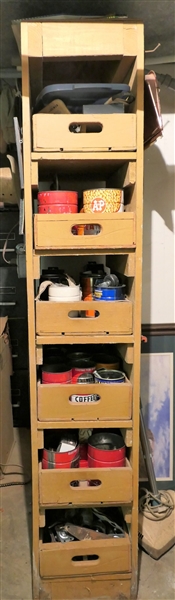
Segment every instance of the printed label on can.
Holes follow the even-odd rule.
[[[92,394],[90,395],[73,395],[70,397],[70,401],[74,403],[88,403],[97,401],[99,397],[97,394]]]
[[[91,203],[91,210],[94,212],[100,212],[100,213],[104,212],[106,207],[106,203],[104,199],[100,198],[96,197],[98,198],[93,199]]]

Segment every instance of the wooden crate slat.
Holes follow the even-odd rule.
[[[118,572],[129,572],[131,568],[131,543],[127,534],[124,538],[118,539],[112,539],[100,540],[96,541],[88,540],[68,543],[66,544],[42,544],[40,551],[40,575],[44,577],[50,577],[87,575],[89,572],[89,562],[85,557],[96,555],[96,559],[91,560],[91,574]],[[84,560],[74,561],[73,557],[84,557]]]
[[[136,114],[115,114],[97,115],[74,114],[70,115],[63,114],[59,115],[43,114],[35,114],[32,119],[33,125],[33,151],[44,151],[48,152],[55,151],[59,151],[63,152],[68,151],[75,151],[86,152],[87,150],[92,152],[112,150],[113,151],[136,151]],[[92,124],[93,127],[100,125],[102,129],[98,132],[77,133],[69,130],[71,126],[77,124],[84,126]]]
[[[35,246],[36,250],[42,250],[43,248],[54,249],[76,249],[80,252],[84,249],[93,249],[94,251],[99,248],[104,250],[107,248],[124,248],[129,247],[133,248],[135,245],[135,219],[133,213],[104,214],[98,215],[98,213],[92,214],[61,215],[37,214],[34,218]],[[100,232],[96,235],[73,235],[72,228],[83,224],[96,224],[100,226]]]
[[[51,470],[39,469],[40,505],[44,507],[51,506],[56,506],[73,504],[78,505],[91,505],[103,502],[108,503],[128,503],[132,501],[132,470],[130,465],[126,460],[126,466],[124,467],[110,469],[95,469],[91,468],[87,469],[56,469]],[[77,481],[81,482],[92,481],[97,481],[101,481],[100,485],[87,486],[81,487],[72,487],[70,482]]]
[[[103,333],[132,334],[132,304],[129,300],[121,301],[108,302],[102,301],[86,301],[86,308],[84,301],[69,303],[43,301],[37,300],[36,303],[36,330],[37,334],[82,333]],[[69,314],[80,311],[84,311],[87,310],[94,310],[98,312],[98,316],[87,319],[86,316],[82,317],[70,317]]]
[[[47,596],[55,600],[89,600],[89,594],[91,594],[91,598],[101,600],[107,599],[114,600],[118,597],[128,600],[130,599],[131,575],[126,573],[124,574],[120,573],[115,575],[111,574],[100,575],[98,574],[94,577],[90,576],[68,577],[48,579],[42,579],[40,582],[40,586],[41,594],[47,593]]]
[[[79,385],[70,385],[42,384],[38,383],[38,417],[40,421],[55,420],[79,421],[100,420],[111,420],[130,419],[132,412],[132,387],[128,379],[126,383],[120,385],[118,384],[110,386],[110,391],[108,385],[91,384],[87,386],[81,385],[81,390]],[[72,394],[79,396],[94,394],[98,394],[100,398],[99,402],[76,403],[72,403],[69,399]]]

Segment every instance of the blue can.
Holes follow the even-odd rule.
[[[125,286],[124,284],[117,287],[103,287],[103,285],[99,285],[95,287],[94,292],[94,300],[99,301],[103,300],[104,301],[117,301],[124,300],[125,298],[125,294],[126,284]]]
[[[125,381],[125,374],[121,371],[109,369],[101,368],[99,369],[98,369],[93,373],[95,380],[96,383],[111,384],[124,383]]]

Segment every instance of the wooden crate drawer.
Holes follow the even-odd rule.
[[[74,215],[64,214],[62,215],[36,214],[34,218],[34,230],[35,250],[46,249],[56,249],[60,250],[65,249],[71,250],[94,249],[103,248],[103,250],[117,248],[133,248],[135,245],[135,222],[134,213],[109,213],[99,215],[97,214],[78,214]],[[96,235],[86,235],[81,236],[72,234],[72,228],[76,225],[81,225],[96,224],[100,226],[100,232]]]
[[[125,533],[125,538],[98,540],[97,541],[89,540],[70,542],[65,544],[57,543],[51,543],[41,544],[40,551],[40,576],[47,577],[86,575],[91,571],[91,574],[117,572],[129,572],[131,569],[131,546],[129,536]],[[75,557],[79,557],[79,560],[75,560]]]
[[[116,301],[112,302],[98,301],[97,302],[91,301],[86,302],[82,301],[72,303],[68,303],[43,301],[38,300],[36,303],[36,331],[38,335],[43,334],[55,334],[74,333],[81,334],[85,333],[89,334],[96,333],[132,334],[132,304],[129,300],[123,301]],[[89,318],[83,317],[70,317],[69,314],[73,311],[84,311],[87,310],[96,310],[100,314],[96,317]]]
[[[40,598],[41,600],[45,597],[51,600],[91,600],[89,599],[98,600],[130,600],[131,580],[131,574],[127,573],[125,574],[119,573],[121,574],[110,574],[100,575],[98,574],[93,577],[89,574],[88,576],[71,577],[49,578],[48,579],[42,578],[40,581]],[[110,555],[109,560],[110,562]]]
[[[33,151],[70,151],[75,152],[79,151],[83,152],[90,151],[129,151],[136,150],[136,114],[117,114],[93,115],[74,114],[70,115],[64,114],[59,115],[37,114],[33,115]],[[74,132],[69,130],[74,124],[80,124],[83,131],[86,127],[93,132]],[[99,131],[92,131],[98,127]]]
[[[50,420],[57,421],[79,421],[98,420],[131,419],[132,405],[132,386],[128,379],[126,383],[109,386],[104,384],[74,385],[67,385],[45,384],[38,383],[38,418],[41,422]],[[78,396],[94,394],[99,394],[100,398],[97,402],[78,402],[72,403],[69,398],[73,394]]]
[[[39,485],[40,505],[45,507],[50,506],[66,505],[72,503],[78,506],[86,504],[91,505],[103,502],[108,504],[113,503],[128,503],[132,501],[132,470],[129,462],[126,460],[126,467],[103,469],[77,469],[43,470],[39,465]],[[88,485],[82,482],[100,481],[100,485]],[[74,487],[70,484],[75,481],[81,484]]]

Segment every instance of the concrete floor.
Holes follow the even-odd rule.
[[[1,488],[1,508],[0,508],[2,532],[1,555],[2,573],[0,593],[0,600],[32,600],[31,569],[31,484],[24,486],[18,486]],[[144,552],[140,552],[140,563],[139,586],[138,600],[152,600],[156,599],[165,600],[175,600],[175,557],[174,548],[173,548],[157,561],[154,560]],[[23,465],[24,469],[30,473],[30,435],[28,430],[22,429],[20,430],[15,430],[15,443],[13,452],[10,458],[10,463]],[[8,481],[9,477],[5,477],[1,482]]]

